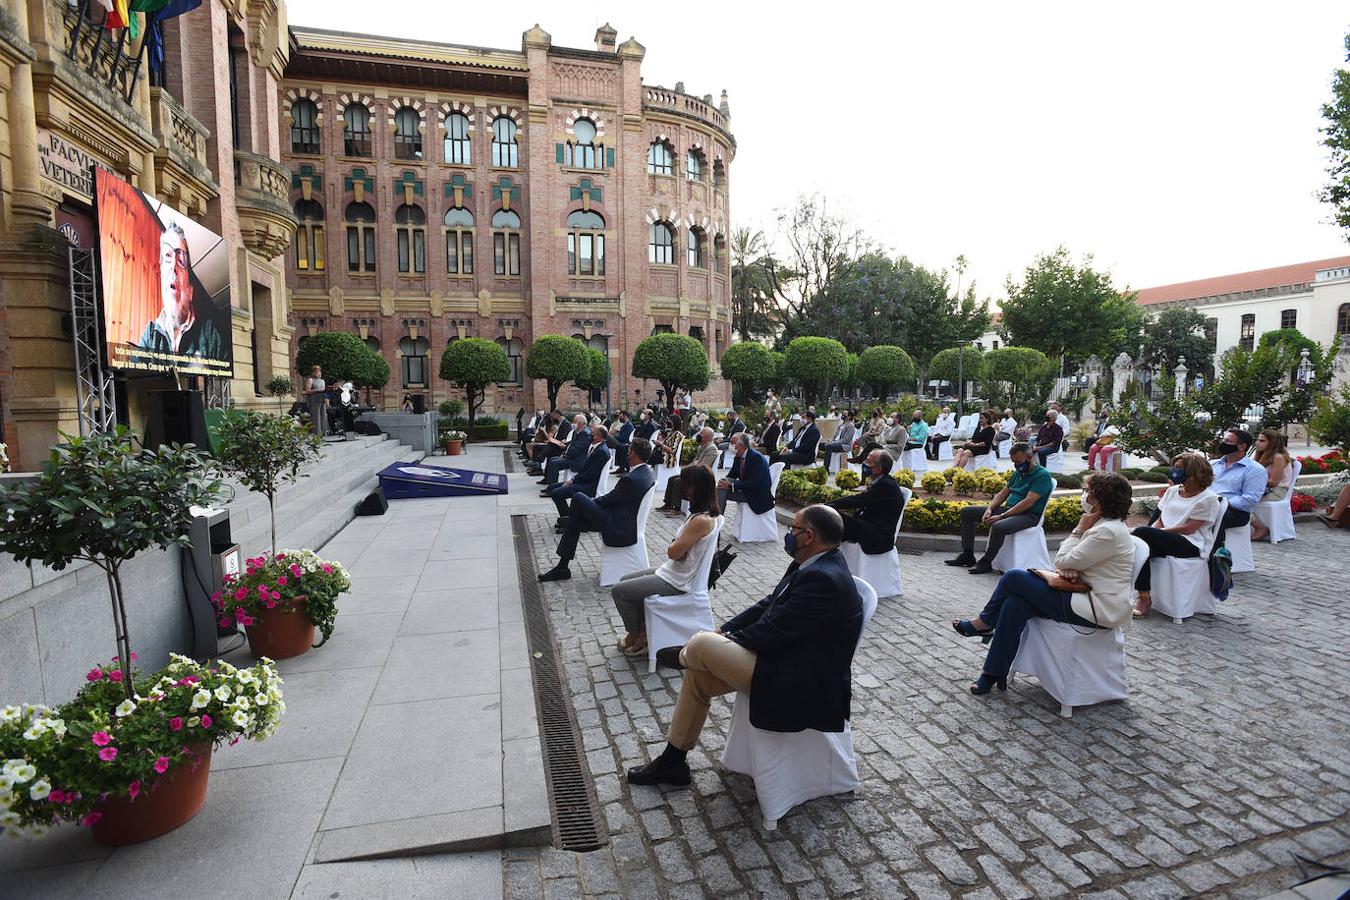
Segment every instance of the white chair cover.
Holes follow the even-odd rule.
[[[822,732],[813,730],[791,733],[765,731],[752,725],[749,718],[750,697],[737,693],[734,703],[731,722],[721,761],[725,768],[751,777],[754,781],[765,829],[775,830],[779,819],[795,806],[813,799],[855,791],[860,785],[853,748],[850,723],[846,722],[843,732]],[[855,583],[863,602],[863,634],[877,608],[877,594],[867,582],[855,576]]]
[[[1007,536],[991,564],[996,571],[1005,572],[1010,569],[1053,568],[1053,563],[1048,551],[1044,528],[1045,509],[1043,509],[1039,522],[1035,527],[1016,532]],[[1057,488],[1057,482],[1052,476],[1052,482]]]
[[[1229,528],[1225,535],[1225,545],[1230,552],[1232,564],[1231,572],[1236,573],[1247,573],[1255,571],[1254,557],[1252,548],[1251,527],[1249,523],[1239,528]]]
[[[1083,627],[1034,617],[1027,624],[1009,674],[1010,681],[1015,673],[1035,676],[1045,691],[1061,704],[1061,716],[1071,717],[1073,707],[1090,705],[1111,700],[1127,700],[1128,690],[1125,675],[1124,633],[1120,628],[1087,630]],[[1148,545],[1135,536],[1132,581],[1148,561]]]
[[[953,434],[953,438],[959,440],[967,440],[973,437],[974,431],[978,421],[978,414],[969,414],[960,418]]]
[[[778,541],[779,535],[776,514],[776,505],[765,512],[756,515],[746,502],[736,503],[740,507],[737,517],[736,539],[739,543],[766,542]],[[786,464],[781,462],[770,465],[771,494],[775,499],[780,476]]]
[[[864,554],[860,545],[853,542],[847,542],[841,545],[841,550],[852,574],[873,586],[879,597],[897,597],[903,595],[903,587],[900,557],[893,541],[889,551],[878,554]],[[911,496],[911,490],[901,487],[903,498],[900,518],[896,525],[895,534],[897,539],[903,522],[904,513]]]
[[[993,452],[971,457],[964,468],[969,472],[982,467],[995,468],[996,464],[995,458],[992,453]]]
[[[1065,464],[1065,456],[1062,449],[1049,455],[1044,466],[1052,472],[1062,472]]]
[[[1220,497],[1217,519],[1206,529],[1205,546],[1198,558],[1159,557],[1150,559],[1152,608],[1165,615],[1172,617],[1176,624],[1197,613],[1210,614],[1217,612],[1216,599],[1210,590],[1208,560],[1218,533],[1219,525],[1227,508],[1227,499]]]
[[[613,473],[609,465],[606,465],[602,471],[595,495],[597,498],[606,494],[612,487],[613,477]]]
[[[915,473],[927,472],[928,468],[928,462],[923,447],[903,451],[901,455],[901,466]]]
[[[1012,436],[1005,436],[1000,439],[996,434],[994,447],[995,451],[995,456],[1001,458],[1006,458],[1013,442]],[[1008,449],[1000,449],[1006,444]]]
[[[627,547],[610,547],[601,543],[601,569],[599,583],[600,587],[608,587],[618,582],[624,575],[645,569],[649,567],[645,533],[647,522],[656,494],[654,486],[647,493],[640,505],[637,516],[637,540],[634,545]]]
[[[949,435],[949,439],[942,442],[938,445],[938,461],[949,461],[953,459],[953,455],[951,447],[952,441]]]
[[[679,461],[685,439],[681,438],[675,445],[675,465],[669,467],[663,463],[656,467],[656,477],[655,486],[658,492],[664,496],[664,492],[670,479],[679,473],[681,467]]]
[[[656,653],[660,648],[684,645],[696,632],[714,629],[710,603],[708,581],[713,559],[717,552],[719,535],[725,521],[724,516],[719,516],[706,544],[692,590],[688,593],[674,596],[650,595],[644,600],[644,614],[649,656],[649,672],[656,672]]]
[[[1295,459],[1292,464],[1293,475],[1287,497],[1283,500],[1258,502],[1251,516],[1269,530],[1269,539],[1273,544],[1296,538],[1296,530],[1293,517],[1292,506],[1295,486],[1301,471],[1301,463]]]

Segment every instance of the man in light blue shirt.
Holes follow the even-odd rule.
[[[905,450],[922,448],[926,445],[929,434],[929,424],[924,420],[922,410],[917,409],[913,411],[911,423],[908,427],[908,439]]]
[[[1221,456],[1211,462],[1214,474],[1211,490],[1229,501],[1220,526],[1216,547],[1223,545],[1227,527],[1239,528],[1249,523],[1251,511],[1263,495],[1267,485],[1268,474],[1264,467],[1247,455],[1254,441],[1250,433],[1244,429],[1229,429],[1218,446]]]

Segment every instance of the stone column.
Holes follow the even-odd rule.
[[[39,153],[31,59],[22,56],[11,69],[11,80],[7,94],[7,113],[10,132],[11,194],[9,234],[14,237],[23,236],[32,225],[50,225],[55,202],[43,195],[41,188],[43,183]],[[19,37],[27,42],[30,35],[27,2],[8,4]]]

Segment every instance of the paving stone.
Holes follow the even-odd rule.
[[[1197,863],[1176,869],[1173,874],[1192,890],[1198,892],[1207,891],[1218,886],[1229,883],[1232,879],[1228,873],[1211,863]]]
[[[953,883],[963,885],[973,885],[979,882],[976,873],[961,857],[953,848],[947,845],[940,844],[925,849],[922,854],[940,871],[943,876]]]

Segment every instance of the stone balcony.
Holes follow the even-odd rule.
[[[706,122],[720,131],[731,140],[729,119],[717,107],[707,101],[679,91],[657,86],[649,86],[644,89],[643,109],[647,111],[654,112],[667,111]]]
[[[151,87],[150,92],[152,128],[158,142],[155,152],[155,172],[159,193],[175,207],[192,216],[205,216],[208,202],[219,194],[219,186],[208,165],[206,148],[211,133],[197,120],[184,110],[172,95],[161,87]]]
[[[270,260],[282,255],[291,244],[297,225],[289,200],[290,176],[287,170],[279,163],[266,157],[236,149],[234,154],[235,164],[236,204],[242,238],[246,246],[260,257]]]

